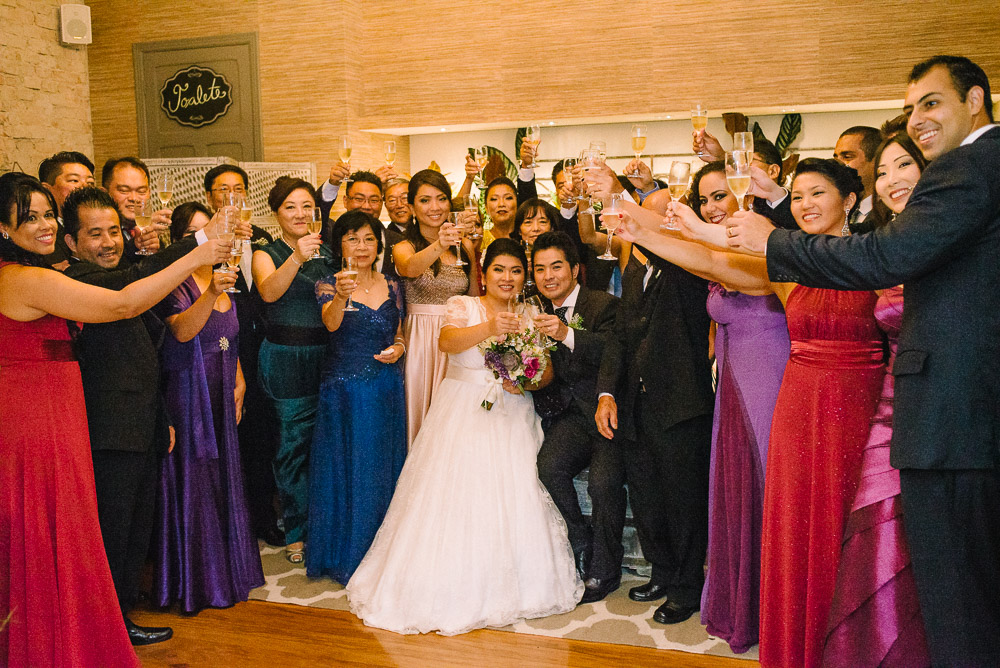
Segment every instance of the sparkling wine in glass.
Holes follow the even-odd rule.
[[[396,144],[394,140],[389,140],[384,142],[384,154],[386,165],[392,168],[396,159]]]
[[[345,163],[350,171],[350,161],[352,153],[352,141],[348,135],[341,136],[338,148],[338,156],[341,162]],[[346,184],[353,181],[349,176],[342,181]]]
[[[462,240],[465,235],[465,226],[462,217],[464,216],[464,212],[452,212],[450,215],[450,221],[454,226],[455,230],[459,233],[459,240],[455,248],[456,259],[455,266],[465,266],[468,264],[462,260],[461,250],[462,246]]]
[[[323,218],[321,209],[318,207],[314,207],[311,212],[311,216],[307,221],[307,229],[310,234],[320,234],[322,231]],[[310,259],[321,259],[319,248],[316,248],[310,257]]]
[[[632,126],[631,133],[631,144],[636,160],[639,160],[647,142],[647,129],[645,125],[637,124]],[[640,172],[637,167],[630,176],[635,177],[641,176]]]
[[[136,237],[144,235],[151,225],[151,219],[154,212],[154,207],[151,198],[147,197],[138,206],[135,211],[135,223]],[[154,254],[154,252],[143,247],[144,248],[137,248],[136,254],[145,256]]]
[[[161,202],[162,208],[167,208],[172,196],[174,184],[174,178],[170,172],[164,172],[161,176],[157,178],[156,188],[158,198]]]
[[[697,104],[691,112],[691,119],[692,127],[695,132],[701,133],[707,129],[708,115],[708,111],[702,108],[700,104]],[[699,150],[698,154],[698,158],[705,157],[703,152]]]
[[[229,271],[237,272],[239,268],[239,264],[242,257],[242,240],[234,236],[230,254],[226,263]],[[239,293],[242,292],[234,285],[224,291],[231,294]]]
[[[673,161],[668,178],[668,188],[672,201],[678,201],[684,195],[688,188],[690,176],[690,164],[685,161]],[[678,229],[669,219],[660,225],[661,229],[674,230]]]
[[[479,215],[479,203],[477,198],[471,193],[465,196],[465,211],[476,217],[477,222]],[[478,225],[474,224],[472,230],[469,235],[469,238],[473,240],[478,240],[482,238]]]
[[[578,158],[570,157],[563,160],[563,166],[566,176],[570,183],[571,190],[574,194],[569,197],[569,201],[575,201],[581,198],[575,194],[577,191],[573,173],[579,161]]]
[[[599,158],[601,163],[604,163],[606,161],[607,153],[607,146],[605,141],[595,140],[590,143],[590,149],[598,152]]]
[[[604,254],[598,256],[598,259],[607,260],[615,260],[617,259],[612,252],[612,238],[622,222],[621,193],[615,193],[611,195],[609,205],[601,211],[601,224],[607,234],[607,245]]]
[[[738,151],[745,152],[751,159],[754,152],[754,138],[752,132],[738,132],[733,134],[733,150],[734,152]]]
[[[344,256],[342,262],[342,273],[345,280],[357,281],[358,276],[357,259],[352,256]],[[353,305],[352,294],[348,299],[347,303],[343,309],[344,312],[354,312],[360,310]]]
[[[236,227],[236,223],[232,209],[225,207],[220,212],[220,219],[218,223],[218,238],[230,245],[231,249],[230,255],[225,264],[221,265],[215,269],[215,273],[227,273],[231,270],[229,266],[238,265],[239,259],[239,255],[234,257],[233,252],[237,242]]]
[[[598,170],[602,167],[602,163],[599,151],[595,148],[589,148],[582,151],[580,161],[583,171],[585,191],[590,198],[589,188],[593,185],[587,178],[592,171]],[[593,212],[593,201],[589,198],[587,212]],[[582,195],[579,199],[585,199]]]
[[[479,168],[480,177],[487,164],[489,159],[488,151],[487,147],[485,145],[474,148],[474,158]]]
[[[751,185],[750,164],[750,155],[745,151],[734,151],[726,154],[726,173],[728,186],[737,199],[739,210],[744,210],[743,201]]]
[[[534,165],[537,158],[537,148],[541,138],[541,128],[537,125],[527,126],[523,141],[526,141],[531,147],[533,151],[533,157],[532,164]]]

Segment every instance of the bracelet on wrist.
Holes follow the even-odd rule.
[[[290,257],[291,260],[297,265],[301,267],[302,263],[295,258],[294,252]]]

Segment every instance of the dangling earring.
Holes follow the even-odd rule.
[[[3,230],[0,234],[2,234],[3,239],[8,240],[9,240],[9,236],[5,229]]]

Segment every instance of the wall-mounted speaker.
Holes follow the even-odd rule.
[[[91,17],[89,6],[82,4],[61,4],[60,9],[61,28],[60,37],[62,43],[69,45],[84,45],[92,43]]]

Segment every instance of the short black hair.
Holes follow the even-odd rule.
[[[205,205],[200,202],[194,201],[189,201],[178,206],[173,210],[171,218],[170,231],[171,241],[176,242],[184,237],[190,224],[195,214],[202,213],[211,220],[212,214]]]
[[[535,197],[527,200],[518,207],[515,216],[514,226],[511,237],[519,241],[521,240],[520,227],[524,220],[537,214],[539,210],[544,212],[549,221],[551,231],[558,230],[559,211],[548,202],[540,198]]]
[[[115,218],[120,220],[116,204],[108,192],[95,186],[85,186],[73,190],[65,199],[62,210],[62,222],[65,233],[76,239],[78,235],[80,223],[79,216],[79,209],[83,208],[92,209],[111,209],[115,214]]]
[[[102,187],[108,188],[113,176],[115,170],[122,165],[127,165],[144,172],[148,183],[150,180],[150,173],[146,164],[136,157],[126,156],[127,157],[113,158],[106,161],[102,168]]]
[[[984,93],[984,104],[988,119],[992,123],[994,119],[992,108],[992,97],[989,81],[987,76],[981,67],[966,57],[943,55],[937,55],[923,61],[914,66],[909,76],[908,82],[913,83],[923,78],[933,67],[942,66],[948,69],[954,87],[961,101],[965,103],[969,90],[973,87],[980,87]]]
[[[834,159],[814,158],[808,158],[801,161],[797,164],[794,176],[796,178],[805,173],[817,173],[829,180],[837,189],[841,197],[845,198],[852,193],[856,196],[855,202],[848,214],[852,212],[859,206],[864,188],[860,177],[855,169],[847,166]]]
[[[525,270],[527,266],[527,260],[525,252],[521,244],[514,240],[509,238],[499,238],[492,241],[485,251],[482,263],[484,273],[498,256],[509,256],[517,259]]]
[[[354,209],[344,213],[334,221],[329,233],[329,244],[335,261],[334,266],[339,268],[342,259],[341,242],[344,236],[350,232],[356,232],[365,226],[369,226],[376,238],[377,242],[376,254],[382,253],[384,247],[383,240],[383,225],[372,215],[360,209]]]
[[[569,236],[569,235],[561,231],[551,231],[541,234],[536,240],[532,247],[532,264],[534,264],[535,257],[539,251],[550,249],[557,249],[562,251],[568,264],[572,267],[578,266],[580,261],[578,251],[575,244]]]
[[[281,205],[295,190],[302,189],[307,191],[313,200],[314,206],[317,198],[315,188],[307,181],[296,177],[286,176],[282,176],[277,179],[268,196],[268,204],[272,211],[276,213]]]
[[[512,180],[505,176],[498,176],[488,183],[485,191],[485,195],[488,199],[491,190],[496,187],[503,185],[510,187],[514,192],[516,201],[517,193],[517,188]]]
[[[775,181],[780,184],[782,180],[783,162],[781,154],[773,143],[769,140],[765,138],[756,138],[754,142],[754,152],[765,164],[772,165],[777,165],[779,168],[779,173]]]
[[[63,151],[45,159],[40,163],[38,171],[38,177],[41,182],[54,185],[55,181],[60,175],[64,166],[70,164],[81,164],[88,168],[92,175],[94,171],[94,164],[87,156],[82,153],[75,151]]]
[[[372,184],[377,188],[381,196],[383,184],[380,178],[370,171],[359,170],[350,175],[351,180],[352,179],[351,183],[348,183],[345,192],[350,192],[354,183],[358,183],[360,182]]]
[[[879,146],[882,142],[884,138],[880,130],[876,128],[868,126],[852,126],[841,133],[840,137],[851,136],[861,136],[860,147],[867,161],[871,162]]]
[[[224,174],[229,173],[237,173],[241,178],[245,189],[249,189],[249,181],[247,172],[237,165],[227,164],[221,164],[209,170],[206,174],[204,180],[204,187],[206,192],[210,192],[215,179]]]
[[[558,174],[563,171],[565,167],[565,163],[563,159],[561,159],[553,166],[551,178],[554,183]]]

